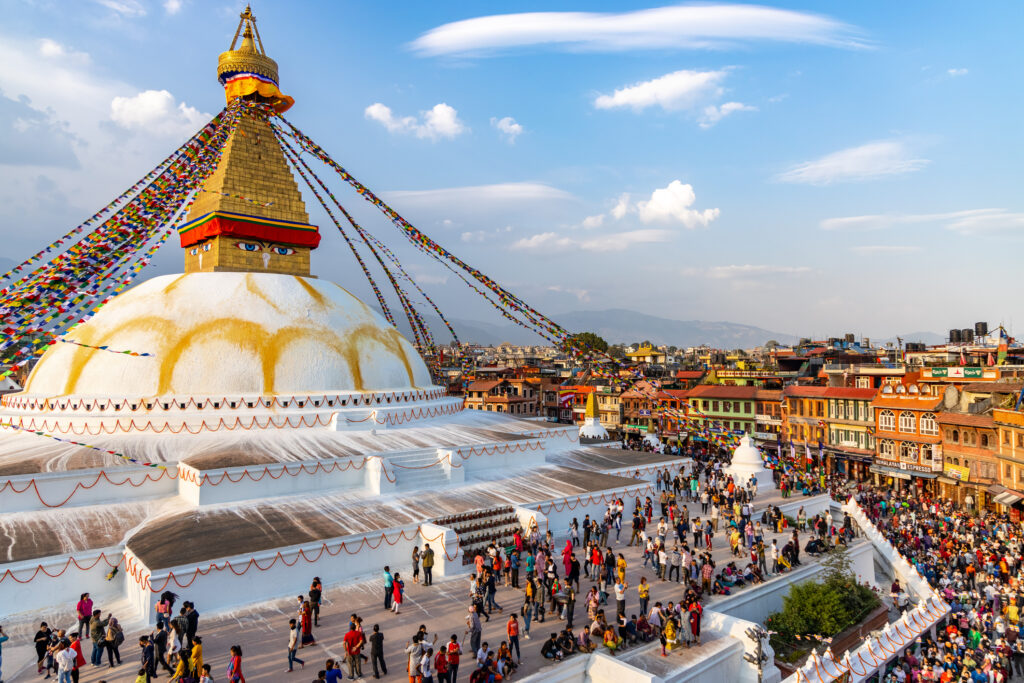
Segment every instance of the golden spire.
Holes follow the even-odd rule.
[[[218,78],[223,84],[227,76],[238,73],[254,73],[268,78],[278,85],[278,67],[276,62],[267,56],[251,9],[248,5],[240,15],[240,20],[228,51],[221,54],[218,61]],[[241,33],[242,41],[238,48],[235,47]]]
[[[585,410],[585,418],[599,418],[599,414],[595,397],[595,393],[589,393]]]

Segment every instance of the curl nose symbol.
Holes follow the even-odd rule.
[[[271,258],[271,254],[266,252],[262,254],[262,258],[264,266],[265,269],[269,267],[269,263]]]

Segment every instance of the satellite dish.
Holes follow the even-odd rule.
[[[954,409],[959,403],[959,395],[957,389],[951,385],[946,387],[943,398],[943,406],[945,410],[949,411]]]

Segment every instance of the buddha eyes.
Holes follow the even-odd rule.
[[[203,245],[203,251],[206,252],[210,251],[212,245],[209,243],[207,243]]]
[[[198,248],[194,248],[189,251],[190,256],[191,255],[196,256],[198,253],[199,249]]]
[[[262,244],[250,242],[238,242],[234,245],[243,251],[254,252],[263,251],[265,248]],[[287,256],[296,253],[294,248],[279,246],[270,246],[265,249],[268,249],[271,254],[282,256]]]

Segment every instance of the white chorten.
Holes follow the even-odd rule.
[[[587,438],[607,440],[610,437],[607,431],[600,422],[594,392],[588,395],[584,421],[580,428],[579,434],[581,438]]]
[[[745,435],[740,439],[740,444],[733,453],[731,464],[724,469],[725,474],[730,475],[739,484],[745,484],[752,476],[758,481],[758,490],[762,491],[775,487],[772,471],[764,466],[763,458],[759,450],[753,445],[749,436]]]

